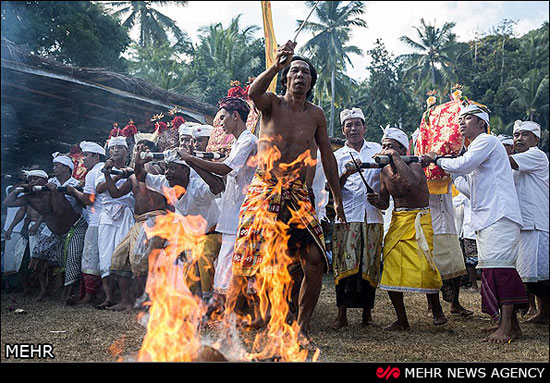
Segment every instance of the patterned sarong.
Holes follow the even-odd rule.
[[[233,259],[233,274],[241,276],[254,276],[263,260],[265,253],[264,243],[267,238],[273,238],[277,221],[287,223],[285,218],[286,212],[290,213],[290,238],[289,242],[293,241],[293,235],[298,233],[292,231],[296,228],[306,230],[312,236],[314,241],[320,248],[325,260],[328,269],[328,262],[326,255],[323,232],[315,214],[315,209],[308,196],[308,188],[299,177],[281,180],[274,179],[267,173],[261,169],[257,169],[240,210],[239,226]],[[295,225],[298,219],[301,225]],[[297,211],[301,212],[295,218]]]
[[[77,282],[80,280],[81,268],[81,258],[84,245],[84,241],[85,235],[88,225],[83,217],[81,216],[73,225],[65,235],[58,237],[57,248],[58,260],[59,268],[54,269],[54,275],[63,272],[65,273],[64,286],[68,286]]]
[[[383,252],[383,269],[381,281],[379,287],[384,290],[401,292],[438,293],[442,285],[442,279],[433,259],[433,233],[431,215],[428,209],[409,210],[401,211],[397,209],[393,211],[391,224],[385,238]]]

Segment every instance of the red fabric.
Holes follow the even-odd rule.
[[[101,278],[100,276],[82,273],[81,275],[80,292],[80,299],[82,299],[86,293],[90,295],[94,295],[98,293],[100,289],[101,285]]]
[[[481,289],[482,307],[482,311],[492,317],[492,319],[496,320],[500,319],[499,306],[513,304],[516,309],[528,308],[528,297],[525,288],[519,275],[515,268],[484,268],[482,271],[482,284]]]

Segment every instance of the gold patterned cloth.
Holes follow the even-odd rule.
[[[308,188],[304,182],[298,177],[278,181],[261,169],[257,169],[240,210],[239,225],[233,258],[233,274],[241,276],[253,276],[261,265],[266,251],[265,245],[268,240],[273,241],[273,237],[276,233],[276,227],[277,221],[284,222],[283,214],[288,210],[293,219],[297,217],[321,250],[328,268],[323,232],[320,224],[315,214],[315,209],[309,198]],[[289,248],[294,247],[290,244],[294,232],[290,231]],[[289,224],[291,229],[293,224]]]

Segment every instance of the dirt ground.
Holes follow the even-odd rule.
[[[473,316],[466,318],[449,313],[449,303],[442,302],[449,323],[437,327],[433,325],[431,316],[427,311],[425,294],[405,294],[405,303],[408,313],[411,330],[407,332],[387,332],[381,328],[394,322],[395,315],[386,292],[378,290],[373,317],[378,327],[361,327],[361,309],[350,309],[348,313],[349,325],[336,331],[329,328],[336,312],[332,273],[324,276],[323,289],[313,317],[311,334],[316,346],[320,349],[319,362],[544,362],[549,362],[549,327],[542,325],[521,323],[523,337],[509,344],[492,344],[481,342],[486,333],[481,330],[493,326],[488,316],[481,313],[480,293],[466,289],[461,289],[461,304],[474,312]],[[135,360],[146,330],[137,320],[137,312],[122,312],[100,311],[90,306],[86,307],[64,306],[58,298],[47,298],[41,302],[36,302],[34,297],[23,297],[19,294],[1,292],[1,362],[26,362],[18,359],[5,359],[6,344],[25,343],[47,343],[53,345],[54,359],[38,360],[33,358],[32,362],[113,362],[121,357],[125,361]],[[23,309],[26,313],[19,313],[16,309]]]

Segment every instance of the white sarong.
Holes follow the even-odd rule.
[[[502,218],[491,225],[483,229],[476,231],[476,239],[478,251],[478,263],[477,268],[515,268],[519,252],[519,248],[520,232],[521,226],[517,223],[507,218]]]
[[[100,218],[100,223],[98,229],[99,268],[102,279],[110,275],[111,260],[112,254],[116,247],[124,238],[128,232],[135,223],[133,211],[129,206],[125,205],[110,206],[108,205],[103,207]],[[103,216],[108,215],[108,221],[113,223],[103,223]]]
[[[520,234],[519,247],[519,254],[516,265],[517,270],[521,278],[524,283],[535,283],[540,281],[549,280],[549,232],[536,230],[522,230]]]
[[[98,234],[99,226],[89,226],[86,232],[84,242],[84,246],[82,254],[81,269],[82,273],[93,275],[100,275],[99,256]]]
[[[232,234],[222,234],[222,243],[218,257],[215,262],[215,267],[213,291],[220,294],[226,294],[232,277],[232,259],[234,252],[234,248],[237,236]]]
[[[25,237],[21,236],[20,232],[12,232],[10,240],[5,240],[5,245],[4,252],[2,256],[2,274],[5,275],[15,274],[19,271],[28,241]]]

